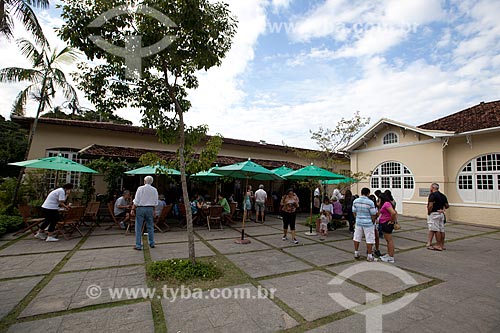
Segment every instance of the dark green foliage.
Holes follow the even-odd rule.
[[[0,236],[6,233],[10,232],[14,232],[20,229],[23,225],[23,221],[22,217],[18,216],[17,216],[0,215]]]
[[[153,262],[147,266],[147,274],[152,278],[159,281],[175,280],[177,282],[186,282],[194,280],[214,280],[219,278],[222,276],[222,272],[212,263],[206,263],[198,262],[194,265],[189,259],[169,259],[171,260]]]
[[[120,192],[120,181],[124,174],[124,172],[128,170],[129,166],[126,161],[120,160],[114,160],[108,159],[101,157],[100,159],[94,160],[90,162],[87,166],[95,170],[104,175],[104,180],[107,185],[107,201],[112,200],[114,195]],[[85,199],[87,200],[91,196],[90,191],[88,188],[89,184],[87,184],[84,190],[86,194],[87,192]]]
[[[8,163],[22,161],[24,157],[27,146],[27,131],[15,123],[0,116],[0,177],[11,177],[16,176],[19,172],[19,167],[7,165]]]

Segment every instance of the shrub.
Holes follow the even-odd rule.
[[[184,282],[192,280],[215,280],[222,276],[222,272],[212,263],[204,263],[198,262],[194,265],[187,259],[169,259],[171,260],[159,261],[150,264],[147,269],[148,275],[157,280],[163,280],[174,279],[180,282]]]
[[[2,235],[9,232],[13,232],[18,230],[22,228],[23,226],[23,221],[22,217],[18,216],[17,216],[0,215],[0,235]]]

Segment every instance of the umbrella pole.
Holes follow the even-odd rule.
[[[247,239],[243,238],[245,237],[245,231],[244,233],[245,227],[245,221],[247,213],[245,202],[244,200],[243,205],[244,209],[243,214],[242,227],[241,234],[241,238],[234,241],[235,243],[240,244],[249,244],[251,241]],[[248,185],[248,177],[246,180],[245,190],[245,192]]]
[[[305,233],[305,235],[308,235],[313,236],[317,235],[316,231],[313,231],[312,227],[313,225],[312,216],[313,198],[313,191],[311,187],[311,192],[310,199],[311,197],[310,204],[310,231]]]

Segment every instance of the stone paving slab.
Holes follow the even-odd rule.
[[[256,278],[266,276],[307,269],[312,267],[300,261],[277,250],[271,250],[267,251],[263,251],[248,253],[228,255],[227,258],[252,277]]]
[[[248,244],[238,244],[232,239],[225,239],[209,241],[207,242],[214,247],[223,254],[248,252],[252,251],[259,250],[271,249],[271,247],[251,238],[247,238],[252,242]]]
[[[468,224],[460,224],[456,223],[452,225],[454,226],[452,227],[456,228],[470,230],[480,231],[482,232],[486,232],[499,231],[498,227],[496,228],[492,227],[480,226]]]
[[[467,236],[478,235],[482,234],[489,231],[476,230],[474,229],[463,228],[459,228],[455,226],[451,226],[449,227],[445,227],[445,231],[447,235],[448,233],[455,234],[462,234]]]
[[[310,230],[309,226],[306,226],[302,224],[296,223],[296,229],[297,233],[302,232],[306,232]],[[281,229],[283,228],[282,224],[274,226],[275,227]]]
[[[26,234],[27,234],[27,232],[24,234],[14,235],[14,233],[8,233],[1,236],[0,235],[0,240],[7,241],[9,241],[20,238],[21,237]],[[32,234],[31,232],[28,234]],[[26,237],[30,237],[29,235]]]
[[[188,237],[186,229],[176,229],[176,231],[171,231],[163,233],[159,233],[155,232],[154,236],[155,240],[155,243],[165,243],[180,242],[184,242],[188,241]],[[194,233],[194,239],[199,241],[199,237],[195,234]]]
[[[258,227],[246,228],[244,232],[250,236],[258,236],[276,234],[282,234],[283,232],[282,230],[268,226],[259,225]],[[241,228],[234,228],[240,232],[241,232]]]
[[[90,249],[101,248],[127,246],[131,247],[135,245],[135,237],[133,234],[129,235],[125,235],[123,232],[119,234],[97,235],[91,234],[79,249]]]
[[[352,240],[352,236],[348,230],[346,229],[339,229],[341,230],[329,231],[328,234],[323,242],[328,242],[340,240],[345,240],[349,239]],[[304,235],[302,232],[302,236],[311,239],[318,241],[320,241],[321,236],[318,232],[315,236]]]
[[[29,277],[31,278],[12,279],[14,280],[2,281],[0,283],[0,297],[2,304],[0,308],[0,319],[7,315],[32,289],[44,278],[42,277]]]
[[[393,237],[394,243],[396,249],[404,250],[412,248],[416,248],[421,247],[425,245],[425,241],[417,241],[404,238],[400,237]],[[380,241],[384,244],[386,244],[386,243],[385,239]]]
[[[398,238],[403,238],[410,239],[415,241],[420,242],[425,244],[427,240],[427,234],[428,230],[424,231],[426,232],[406,231],[401,230],[392,234],[395,239]]]
[[[500,239],[500,232],[496,232],[498,233],[494,233],[482,236],[480,237],[485,237],[495,239]]]
[[[114,266],[122,266],[134,264],[142,264],[145,262],[143,252],[141,251],[134,250],[132,246],[125,248],[108,248],[89,250],[80,250],[75,253],[63,267],[61,271],[87,270],[89,269],[102,268]]]
[[[81,240],[81,238],[76,238],[68,240],[61,239],[57,242],[47,242],[39,239],[29,238],[20,240],[4,249],[0,252],[0,256],[3,255],[27,254],[34,253],[44,253],[62,251],[69,251],[73,249]]]
[[[67,252],[56,252],[58,253],[22,255],[7,257],[0,257],[0,279],[36,275],[43,274],[47,274],[63,259]]]
[[[322,271],[312,271],[261,281],[261,284],[268,288],[276,288],[276,296],[304,317],[308,321],[314,320],[345,310],[345,309],[330,297],[329,293],[340,293],[361,305],[366,299],[366,291],[347,282],[345,282],[340,285],[327,285],[335,277]]]
[[[299,244],[294,244],[291,239],[291,235],[288,235],[288,239],[285,241],[282,240],[282,235],[278,234],[277,235],[273,235],[261,236],[255,237],[255,238],[268,244],[275,247],[279,248],[292,247],[296,247],[307,244],[312,244],[316,242],[312,240],[298,235],[297,234],[297,239],[299,242]]]
[[[154,325],[150,302],[139,302],[141,303],[113,307],[70,314],[45,319],[37,320],[16,324],[10,327],[8,332],[17,332],[21,333],[30,332],[37,333],[58,332],[74,332],[87,333],[104,332],[108,333],[121,332],[154,332]]]
[[[315,265],[319,265],[319,266],[336,264],[342,262],[349,261],[353,260],[353,255],[340,250],[335,249],[331,247],[321,244],[314,244],[312,245],[307,245],[300,247],[296,247],[286,248],[282,251],[284,251],[298,257]]]
[[[109,288],[146,288],[146,283],[145,268],[141,266],[136,267],[131,267],[117,268],[80,272],[61,274],[57,274],[41,291],[29,305],[25,308],[19,317],[26,317],[40,314],[79,308],[92,305],[118,301],[127,299],[125,296],[121,299],[116,298],[112,299],[109,293]],[[90,298],[87,294],[87,289],[92,286],[99,286],[102,291],[100,297],[94,298]]]
[[[125,230],[119,229],[115,226],[108,230],[105,229],[111,225],[112,224],[107,223],[103,224],[104,223],[100,223],[101,227],[94,227],[92,231],[91,230],[91,235],[108,235],[119,234],[123,235],[125,234]]]
[[[189,258],[188,245],[187,241],[182,243],[157,244],[154,249],[150,249],[151,258],[153,261],[157,261],[170,259],[177,258]],[[209,256],[216,255],[213,251],[200,241],[195,241],[195,253],[196,257]]]
[[[308,330],[305,332],[310,333],[323,333],[340,332],[359,333],[363,333],[367,332],[366,329],[366,317],[361,314],[357,314],[335,321],[323,326],[318,327],[314,329]]]
[[[406,283],[392,273],[393,265],[379,262],[375,263],[361,262],[357,265],[361,269],[368,269],[365,271],[361,271],[355,275],[349,276],[344,271],[354,265],[350,264],[346,264],[328,268],[327,269],[345,278],[348,278],[356,282],[366,286],[376,291],[385,295],[389,295],[409,288],[413,286],[433,281],[426,277],[412,273],[406,271],[416,282],[410,280],[411,283],[406,284]],[[404,271],[397,269],[396,273],[404,274]],[[373,268],[373,270],[367,270]]]
[[[203,293],[203,299],[177,299],[174,303],[167,300],[162,300],[162,305],[164,312],[168,331],[177,332],[270,332],[280,331],[297,325],[297,322],[270,300],[267,298],[257,299],[258,289],[250,283],[227,288],[231,290],[243,288],[250,290],[251,298],[241,299],[220,299],[211,298],[208,291]]]
[[[229,227],[224,227],[223,231],[217,228],[212,228],[211,232],[208,229],[198,230],[195,232],[199,235],[198,236],[206,240],[212,240],[219,239],[232,238],[236,239],[241,236],[241,233],[233,229],[227,228]]]
[[[337,241],[325,243],[326,245],[334,247],[349,252],[353,257],[354,253],[354,244],[352,240],[340,240],[342,241]],[[359,251],[361,255],[362,256],[366,256],[366,254],[367,250],[365,241],[364,240],[360,242]],[[386,244],[385,240],[381,240],[380,243],[380,251],[384,253],[387,251]],[[372,249],[374,250],[375,249],[375,245],[373,245]],[[397,253],[398,251],[396,248],[395,252]]]

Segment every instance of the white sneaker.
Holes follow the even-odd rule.
[[[282,239],[284,241],[288,240],[287,239],[287,236],[283,236]]]
[[[357,259],[361,258],[360,257],[360,254],[355,252],[354,254],[354,258]]]
[[[48,236],[46,239],[47,242],[56,242],[60,240],[56,238],[51,236]]]
[[[121,229],[126,229],[125,223],[122,221],[120,222],[119,223]]]
[[[42,240],[46,240],[47,236],[45,233],[41,233],[37,232],[34,236],[34,237]]]
[[[384,262],[390,263],[394,264],[395,260],[394,261],[394,257],[386,256],[388,257],[381,257],[380,259]]]
[[[377,262],[378,260],[378,258],[376,258],[372,256],[373,257],[367,257],[367,262]]]

